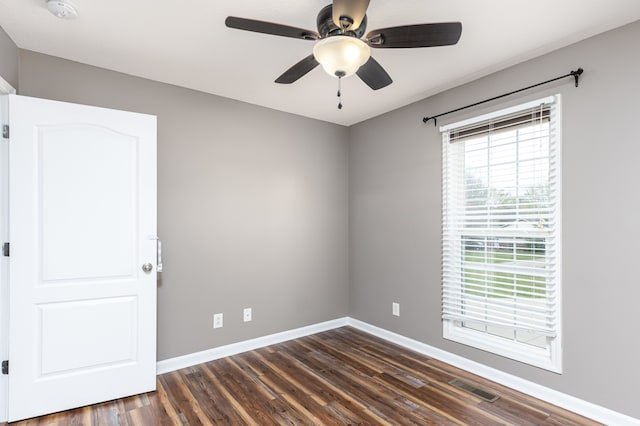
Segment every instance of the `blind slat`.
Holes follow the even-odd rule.
[[[460,126],[447,126],[443,131],[443,215],[442,238],[443,265],[442,320],[529,331],[552,337],[557,334],[558,300],[556,286],[558,281],[557,250],[559,235],[556,218],[558,214],[558,170],[555,113],[555,105],[547,98],[544,103],[525,110],[510,109],[508,114],[473,123],[467,122]]]

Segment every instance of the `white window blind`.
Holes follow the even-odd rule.
[[[552,97],[482,117],[441,128],[443,136],[443,257],[442,318],[463,327],[491,326],[509,330],[519,330],[553,338],[558,334],[559,289],[559,144],[556,103]]]

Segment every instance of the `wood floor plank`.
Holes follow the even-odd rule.
[[[342,388],[334,383],[326,374],[326,370],[322,368],[316,369],[309,360],[310,353],[292,351],[288,353],[281,353],[280,355],[285,364],[288,356],[291,362],[296,363],[306,374],[306,383],[314,383],[316,387],[315,390],[328,401],[334,401],[344,408],[364,419],[366,424],[385,424],[384,418],[371,411],[368,406],[347,390]],[[280,359],[277,355],[274,359]]]
[[[413,414],[409,409],[401,410],[397,399],[399,395],[391,391],[378,383],[374,381],[367,382],[366,376],[362,375],[346,366],[336,363],[328,354],[314,353],[308,361],[309,364],[316,365],[334,365],[323,372],[324,376],[330,379],[334,385],[338,386],[357,399],[380,418],[392,424],[405,424],[407,425],[416,424]],[[404,416],[398,416],[398,413],[404,411]]]
[[[306,362],[308,356],[295,351],[288,353],[282,352],[273,354],[274,356],[270,361],[288,374],[293,374],[289,366],[297,365],[300,379],[299,380],[304,382],[306,388],[313,392],[314,399],[321,397],[327,402],[325,406],[328,411],[336,410],[340,412],[340,417],[344,415],[348,417],[356,416],[358,418],[362,419],[364,424],[384,424],[384,419],[372,413],[368,410],[367,406],[359,401],[347,392],[334,384],[323,374],[316,371]]]
[[[157,390],[156,392],[147,394],[150,407],[153,411],[159,420],[159,424],[162,425],[181,424],[179,413],[174,408],[168,395],[167,392],[159,378],[158,377],[156,386]]]
[[[301,388],[292,383],[292,381],[275,372],[259,359],[256,357],[253,358],[250,353],[233,357],[236,364],[251,374],[256,382],[261,382],[277,395],[275,399],[284,398],[288,404],[292,405],[299,411],[305,412],[308,417],[312,418],[316,417],[309,409],[313,410],[315,404],[317,405],[315,401],[308,397],[308,394]]]
[[[594,426],[598,423],[447,364],[350,327],[342,327],[157,376],[157,391],[14,423],[15,426],[58,426],[81,425],[86,426],[189,425],[313,425],[332,426],[357,424],[368,425],[519,425]],[[490,403],[449,384],[452,378],[459,378],[501,396],[496,402]]]
[[[190,369],[189,373],[183,373],[187,387],[195,399],[199,401],[199,405],[207,419],[211,421],[215,424],[219,424],[225,422],[230,423],[229,416],[225,413],[229,412],[228,407],[221,408],[218,404],[216,400],[220,401],[219,395],[213,395],[212,390],[211,381],[208,375],[201,369],[196,367]]]
[[[220,407],[220,411],[224,413],[226,417],[224,421],[230,424],[236,424],[240,425],[244,424],[249,425],[256,425],[258,424],[247,412],[244,408],[228,391],[206,365],[201,365],[200,367],[209,380],[211,386],[209,390],[217,406]]]
[[[190,425],[209,425],[213,423],[209,420],[203,412],[198,401],[193,395],[189,389],[182,375],[179,372],[175,371],[165,375],[165,384],[171,389],[174,401],[175,399],[174,407],[180,411],[185,417]]]
[[[267,396],[262,387],[256,387],[254,383],[241,376],[233,367],[229,359],[223,359],[208,363],[206,365],[216,377],[220,383],[237,403],[242,406],[244,410],[250,417],[252,422],[259,425],[272,424],[274,421],[268,410],[268,401],[275,398],[275,396]]]
[[[328,415],[324,409],[324,403],[311,397],[309,390],[301,383],[290,376],[286,376],[282,374],[276,369],[272,369],[266,364],[256,357],[252,357],[251,354],[240,357],[239,362],[245,362],[252,360],[261,365],[262,374],[259,375],[259,379],[277,392],[279,397],[283,399],[297,410],[302,413],[315,424],[326,425],[339,425],[336,421]]]

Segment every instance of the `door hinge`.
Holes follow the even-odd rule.
[[[2,363],[2,374],[4,375],[8,375],[9,373],[9,361],[7,360],[3,360]]]
[[[5,242],[4,244],[3,242],[2,250],[3,256],[9,257],[10,255],[10,244],[9,242]]]
[[[2,137],[6,139],[8,139],[10,135],[10,129],[9,125],[3,125],[2,128]]]

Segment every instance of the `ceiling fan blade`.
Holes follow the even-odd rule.
[[[371,56],[366,63],[360,67],[356,73],[371,89],[376,90],[386,87],[392,83],[392,79],[379,63]]]
[[[356,30],[360,25],[365,16],[370,0],[333,0],[332,15],[334,23],[340,28],[347,30]]]
[[[237,29],[261,33],[307,40],[315,40],[319,38],[319,34],[315,31],[274,23],[230,16],[226,18],[225,23],[227,27]]]
[[[372,48],[411,48],[441,46],[452,45],[457,43],[461,35],[463,25],[459,22],[448,22],[446,23],[440,23],[424,24],[401,26],[375,30],[368,33],[366,37],[366,41]]]
[[[300,61],[294,65],[286,71],[279,77],[275,81],[276,83],[285,84],[290,84],[296,81],[305,75],[319,65],[313,54],[311,54]]]

